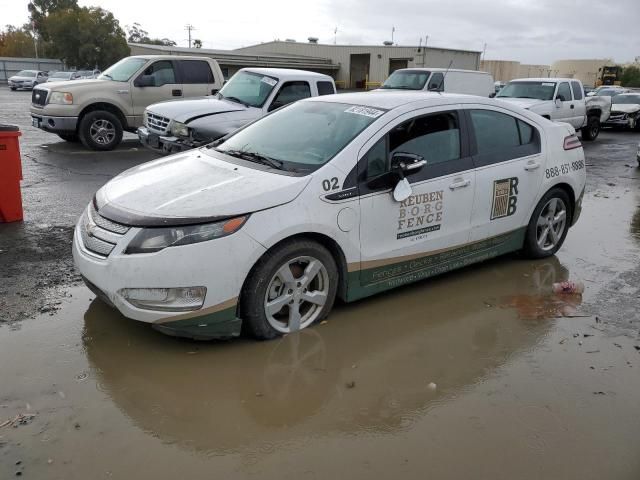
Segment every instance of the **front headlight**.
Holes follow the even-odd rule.
[[[183,123],[179,122],[173,122],[171,126],[171,132],[173,136],[182,137],[188,137],[189,135],[189,129],[187,125]]]
[[[49,99],[49,104],[57,104],[68,105],[73,104],[73,94],[66,92],[52,92]]]
[[[144,126],[148,126],[148,111],[145,109],[143,113],[142,123]]]
[[[226,236],[232,234],[241,228],[249,217],[247,216],[242,216],[219,222],[199,225],[179,227],[165,228],[144,228],[135,236],[125,250],[125,254],[149,253],[156,252],[168,247],[187,245],[206,241]]]

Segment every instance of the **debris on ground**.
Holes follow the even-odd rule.
[[[11,426],[15,428],[21,425],[26,425],[30,423],[37,414],[21,414],[23,413],[17,415],[12,419],[7,420],[0,424],[0,428],[3,428],[7,426]]]
[[[553,293],[571,294],[582,294],[585,288],[583,282],[578,282],[567,281],[561,282],[553,283],[552,288]]]
[[[428,389],[434,391],[437,389],[437,385],[435,383],[431,382],[427,385],[427,387]]]
[[[350,381],[345,384],[346,388],[350,388],[348,389],[354,388],[356,383],[354,382],[356,381]]]

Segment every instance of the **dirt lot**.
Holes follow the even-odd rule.
[[[74,222],[97,189],[118,172],[155,157],[139,148],[133,136],[116,152],[92,153],[31,127],[28,112],[30,92],[12,92],[0,89],[0,122],[19,124],[22,131],[25,223],[0,226],[0,478],[96,479],[233,478],[346,478],[629,479],[640,479],[640,313],[640,175],[635,156],[640,133],[605,131],[596,142],[585,145],[588,179],[583,215],[557,256],[541,261],[527,261],[514,254],[349,305],[339,305],[326,323],[273,342],[236,341],[199,343],[166,337],[107,308],[79,283],[70,258],[70,237]],[[562,297],[551,294],[551,283],[567,279],[583,281],[587,288],[583,297]]]

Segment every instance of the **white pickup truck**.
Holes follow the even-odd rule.
[[[496,98],[510,102],[540,115],[553,121],[565,122],[572,125],[576,131],[580,130],[584,140],[593,140],[598,136],[601,124],[607,120],[610,114],[612,100],[608,97],[585,97],[583,85],[579,80],[568,78],[524,78],[510,81],[506,86],[499,91]]]

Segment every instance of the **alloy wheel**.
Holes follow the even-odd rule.
[[[114,125],[109,121],[105,119],[97,119],[90,125],[89,133],[91,137],[94,142],[100,145],[107,145],[114,141],[116,134],[116,130]]]
[[[552,198],[546,203],[541,212],[537,222],[536,233],[536,238],[539,248],[544,251],[548,251],[554,249],[562,239],[564,231],[566,227],[567,215],[567,211],[566,206],[563,200],[559,198]]]

